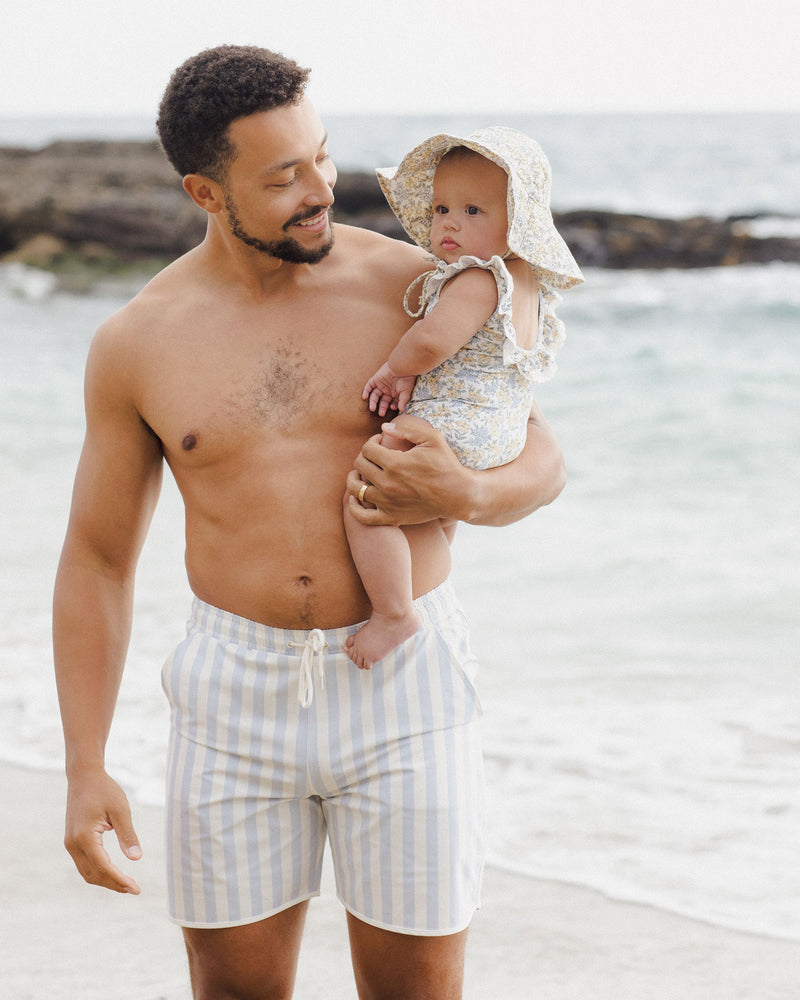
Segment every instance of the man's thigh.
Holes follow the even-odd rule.
[[[346,686],[347,697],[339,696],[339,716],[326,727],[332,735],[327,743],[339,751],[331,767],[342,792],[322,799],[339,897],[349,912],[362,921],[399,934],[449,936],[467,928],[479,903],[485,836],[484,786],[477,696],[473,685],[474,665],[464,616],[449,587],[442,586],[416,602],[424,627],[369,672]],[[333,684],[325,689],[332,698]]]
[[[184,928],[183,932],[188,955],[193,994],[196,1000],[210,1000],[222,996],[235,996],[244,1000],[261,1000],[265,998],[290,998],[293,990],[300,947],[308,905],[307,900],[266,919],[236,927],[212,929]]]
[[[461,1000],[467,930],[444,936],[419,936],[395,933],[367,924],[348,913],[347,915],[353,964],[359,1000],[418,1000],[435,997],[439,1000]]]

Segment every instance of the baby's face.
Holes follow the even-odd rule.
[[[431,251],[450,264],[466,254],[487,260],[494,255],[503,256],[507,251],[507,194],[508,176],[501,167],[482,156],[475,154],[443,159],[436,169],[433,186],[433,218],[430,235]]]

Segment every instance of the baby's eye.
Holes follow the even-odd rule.
[[[477,206],[469,205],[466,209],[466,213],[469,215],[475,215],[479,214],[480,210]]]
[[[442,205],[435,205],[434,208],[434,214],[447,214],[449,210],[446,206]]]

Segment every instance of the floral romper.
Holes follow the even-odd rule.
[[[513,279],[501,257],[495,255],[488,262],[467,254],[451,265],[442,261],[424,278],[419,315],[434,308],[447,281],[469,268],[478,267],[492,272],[497,282],[498,306],[486,324],[456,353],[429,372],[418,377],[406,413],[426,419],[441,432],[463,465],[478,470],[502,465],[514,459],[524,448],[535,384],[549,379],[557,371],[553,355],[564,339],[564,326],[555,316],[554,308],[561,296],[540,283],[539,326],[536,344],[529,350],[519,348],[511,316]]]

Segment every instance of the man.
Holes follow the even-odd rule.
[[[403,291],[426,265],[419,249],[329,221],[336,173],[328,155],[324,127],[303,93],[308,71],[265,49],[224,46],[192,58],[175,72],[162,101],[159,130],[165,150],[209,222],[204,242],[167,268],[98,331],[90,350],[86,379],[87,430],[55,593],[54,640],[69,786],[65,843],[85,880],[117,891],[138,893],[136,882],[109,861],[101,836],[112,828],[130,861],[142,856],[124,793],[105,771],[103,758],[129,639],[134,571],[168,462],[185,502],[186,570],[196,598],[189,633],[163,671],[172,714],[167,821],[171,916],[183,926],[195,998],[291,997],[308,898],[318,892],[322,845],[328,835],[347,919],[360,998],[460,997],[466,929],[477,901],[483,852],[480,771],[471,659],[465,629],[447,582],[451,557],[438,517],[490,524],[510,523],[556,497],[564,481],[559,445],[538,413],[532,414],[527,449],[515,463],[479,474],[461,467],[439,434],[419,420],[408,453],[379,446],[374,419],[360,399],[360,388],[404,332]],[[371,671],[357,671],[343,651],[344,640],[370,612],[341,527],[341,498],[345,481],[363,521],[405,525],[424,627]]]

